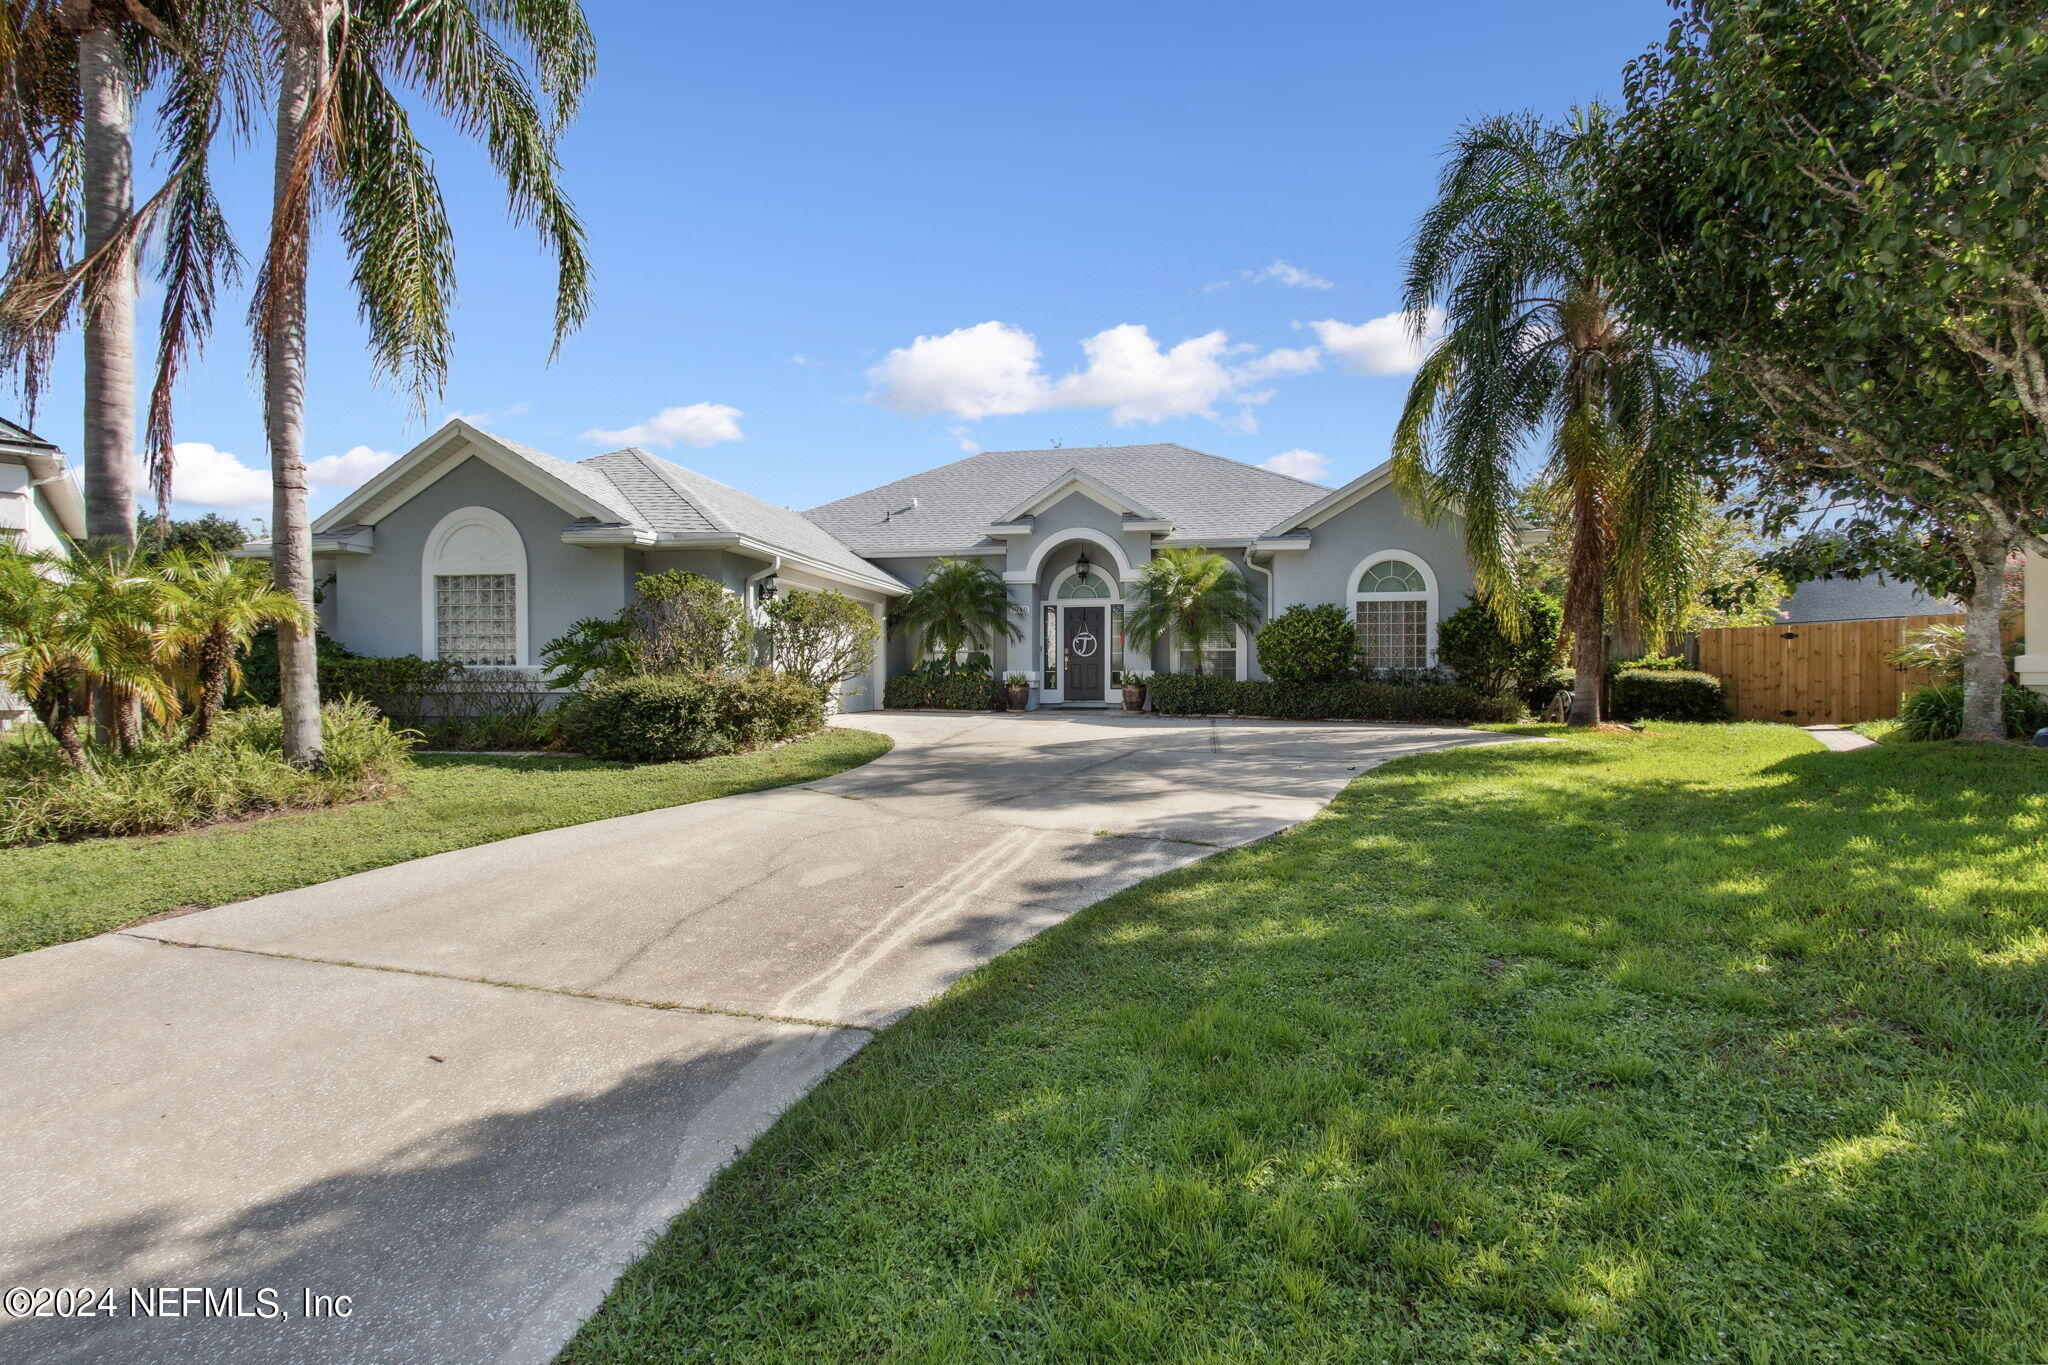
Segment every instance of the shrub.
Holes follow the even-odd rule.
[[[1522,593],[1518,607],[1523,631],[1521,640],[1510,640],[1493,613],[1474,600],[1444,619],[1438,626],[1438,659],[1464,683],[1490,695],[1517,689],[1525,693],[1542,686],[1555,662],[1563,611],[1556,598],[1532,589]]]
[[[32,735],[0,743],[0,842],[9,844],[163,832],[239,817],[319,807],[375,796],[392,788],[407,767],[408,738],[361,701],[340,701],[323,707],[325,767],[317,772],[295,768],[282,758],[280,713],[274,708],[245,708],[222,713],[207,740],[187,748],[169,734],[150,739],[125,756],[94,748],[83,771],[65,766],[48,737]]]
[[[1900,707],[1900,730],[1908,740],[1919,741],[1951,739],[1961,731],[1964,687],[1958,681],[1925,685],[1908,694]],[[2004,716],[2008,737],[2023,740],[2048,724],[2048,699],[2024,687],[2007,683],[2004,694]]]
[[[767,670],[749,672],[639,675],[598,682],[563,707],[562,732],[575,747],[598,757],[636,762],[661,762],[700,758],[764,745],[820,729],[824,719],[824,698],[817,688]]]
[[[1607,693],[1607,713],[1617,720],[1721,721],[1729,717],[1724,685],[1714,676],[1701,672],[1652,669],[1625,669],[1614,674]]]
[[[946,659],[926,660],[907,672],[887,679],[884,694],[884,706],[891,709],[924,708],[971,710],[999,709],[1003,704],[1000,686],[991,674],[986,655],[976,655],[963,662]]]
[[[1622,671],[1639,671],[1672,672],[1690,671],[1685,660],[1677,656],[1650,654],[1637,659],[1611,664],[1608,671],[1610,678]]]
[[[1275,682],[1317,684],[1339,681],[1352,673],[1358,649],[1357,633],[1342,608],[1330,603],[1310,606],[1296,604],[1256,632],[1257,655],[1261,669]]]
[[[797,589],[785,591],[768,602],[763,610],[769,622],[770,651],[775,667],[831,696],[841,684],[867,673],[872,667],[881,630],[870,609],[834,590],[813,591]]]
[[[1152,709],[1166,715],[1223,714],[1291,719],[1336,719],[1472,723],[1515,721],[1525,715],[1521,702],[1516,697],[1487,695],[1469,687],[1451,684],[1414,684],[1353,679],[1321,684],[1244,681],[1180,674],[1161,674],[1150,678]]]

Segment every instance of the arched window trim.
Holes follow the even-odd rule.
[[[422,658],[440,658],[437,577],[444,574],[511,574],[514,579],[515,662],[507,667],[530,667],[531,657],[528,633],[530,605],[527,559],[523,538],[511,520],[493,508],[474,506],[455,509],[440,519],[424,542],[421,570]],[[460,531],[473,527],[486,527],[498,537],[502,552],[489,558],[450,562],[445,558],[448,545]]]
[[[1076,564],[1069,566],[1054,576],[1050,588],[1048,600],[1086,605],[1122,602],[1121,586],[1116,574],[1099,564],[1092,563],[1088,566],[1090,576],[1108,587],[1110,592],[1106,596],[1083,598],[1066,598],[1061,595],[1068,582],[1079,576],[1080,566]]]
[[[1349,580],[1350,615],[1356,626],[1359,604],[1370,601],[1420,601],[1425,603],[1426,635],[1426,667],[1435,667],[1438,655],[1439,590],[1436,576],[1427,561],[1409,552],[1398,550],[1384,550],[1370,555],[1356,566]],[[1368,571],[1387,561],[1403,563],[1417,570],[1424,584],[1424,591],[1384,592],[1367,592],[1360,588]]]

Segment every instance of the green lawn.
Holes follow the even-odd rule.
[[[890,739],[865,730],[830,729],[820,735],[769,751],[683,763],[630,766],[572,757],[420,754],[402,795],[329,810],[279,816],[173,834],[0,849],[0,957],[119,928],[162,911],[217,905],[525,833],[816,779],[868,761],[889,750]]]
[[[1003,958],[883,1035],[755,1145],[631,1272],[565,1354],[569,1361],[2042,1361],[2048,1353],[2048,754],[1898,744],[1833,756],[1789,726],[1654,727],[1648,732],[1454,752],[1403,761],[1359,778],[1327,813],[1292,833],[1134,888]]]

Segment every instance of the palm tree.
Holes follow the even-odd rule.
[[[306,382],[307,269],[317,203],[335,203],[375,366],[405,382],[420,412],[441,392],[447,360],[454,271],[452,233],[431,161],[390,81],[401,80],[453,127],[481,142],[507,189],[513,218],[531,224],[556,257],[555,347],[583,320],[589,306],[582,226],[559,182],[556,141],[594,70],[594,43],[578,0],[270,0],[279,57],[272,218],[251,315],[264,387],[266,432],[273,473],[272,574],[276,585],[311,610],[313,583],[303,431]],[[296,765],[317,765],[321,741],[314,633],[288,622],[278,628],[285,756]],[[525,69],[507,53],[506,43],[521,52]]]
[[[1606,249],[1588,220],[1606,124],[1597,107],[1559,128],[1525,116],[1488,118],[1462,132],[1414,238],[1403,303],[1419,341],[1440,309],[1445,331],[1414,379],[1395,436],[1395,476],[1411,503],[1432,519],[1459,512],[1479,598],[1509,630],[1517,629],[1515,465],[1530,443],[1548,442],[1535,493],[1562,513],[1571,534],[1565,613],[1576,680],[1570,724],[1598,723],[1607,623],[1616,617],[1628,628],[1647,606],[1689,598],[1693,543],[1707,503],[1689,459],[1661,437],[1677,376],[1673,360],[1617,310],[1607,285]]]
[[[159,239],[164,294],[148,429],[148,471],[160,505],[169,503],[172,398],[179,373],[209,333],[215,288],[238,271],[236,254],[211,186],[207,157],[226,102],[239,111],[252,44],[236,0],[19,0],[0,9],[0,60],[6,93],[0,97],[0,231],[10,257],[0,304],[0,365],[17,373],[29,420],[46,385],[58,341],[76,314],[84,340],[84,463],[88,538],[98,544],[128,547],[136,538],[135,346],[136,260],[146,240]],[[161,76],[153,91],[173,170],[139,211],[134,204],[133,111],[137,93]]]
[[[187,741],[193,747],[205,740],[230,688],[239,689],[241,682],[239,656],[259,629],[288,622],[306,629],[312,624],[303,607],[295,598],[275,588],[258,566],[216,553],[201,556],[169,555],[158,565],[169,586],[169,608],[163,636],[166,647],[189,661],[194,678],[197,703]]]
[[[77,554],[64,566],[56,633],[58,643],[90,683],[115,747],[123,753],[133,751],[140,739],[140,713],[165,723],[178,711],[179,698],[168,665],[165,632],[169,608],[168,584],[131,550],[112,545]]]
[[[1133,587],[1125,618],[1125,636],[1146,649],[1167,638],[1191,653],[1197,677],[1206,670],[1205,650],[1213,644],[1232,640],[1237,628],[1252,629],[1258,624],[1258,608],[1246,581],[1223,555],[1198,547],[1164,547],[1148,561]]]
[[[950,661],[958,658],[963,651],[990,651],[996,638],[1021,641],[1024,634],[1013,620],[1008,589],[998,573],[981,560],[933,559],[922,581],[899,601],[894,613],[894,627],[912,633],[921,652],[937,652]]]
[[[62,631],[66,608],[61,561],[47,554],[32,555],[0,548],[0,685],[25,698],[70,765],[81,769],[87,761],[80,729],[89,677],[81,660]]]

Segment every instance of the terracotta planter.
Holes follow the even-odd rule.
[[[1138,713],[1145,711],[1147,693],[1146,684],[1139,682],[1124,683],[1122,690],[1124,708],[1127,712]]]
[[[1003,694],[1006,711],[1021,712],[1025,710],[1029,699],[1029,686],[1024,684],[1004,684]]]

